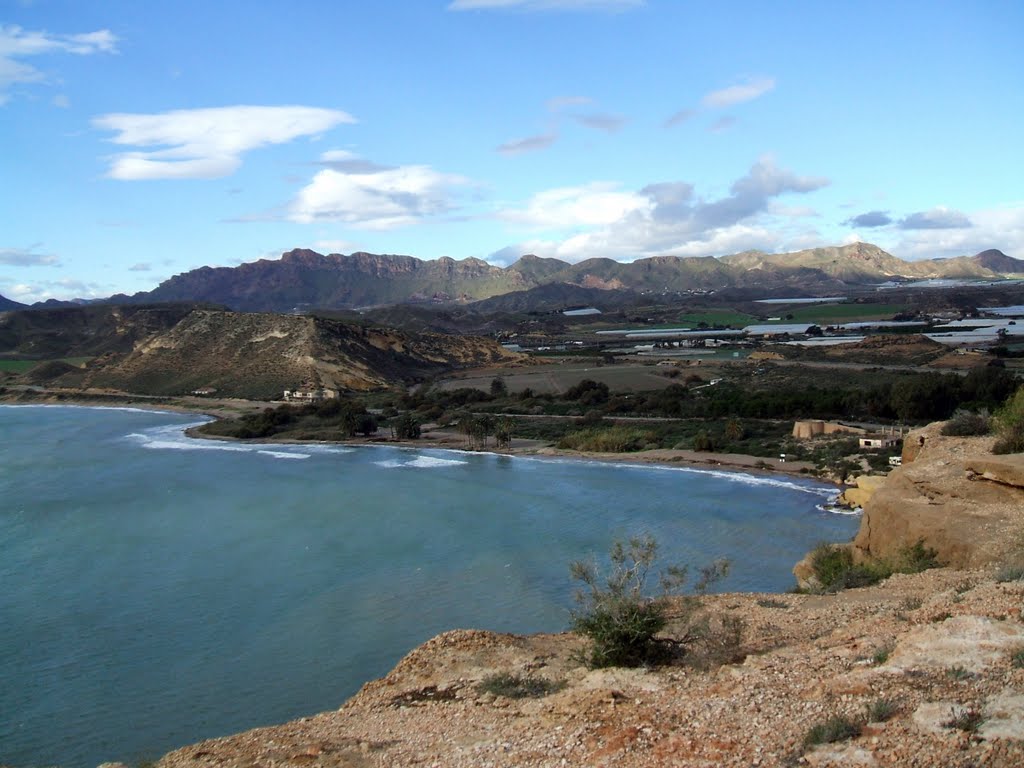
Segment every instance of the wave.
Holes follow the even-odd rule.
[[[185,434],[186,429],[206,423],[207,419],[186,424],[168,425],[147,429],[141,432],[130,433],[125,437],[137,443],[143,448],[154,450],[211,451],[245,453],[255,453],[281,459],[308,459],[312,454],[302,451],[289,450],[277,445],[261,444],[242,444],[190,437]]]
[[[155,414],[182,415],[180,412],[155,408],[142,408],[127,406],[115,406],[83,405],[59,403],[26,403],[22,404],[11,403],[7,404],[0,404],[0,408],[9,408],[26,409],[30,408],[67,409],[112,410],[138,413]]]
[[[431,468],[447,466],[463,465],[469,463],[465,461],[423,455],[409,462],[406,466],[410,466],[420,468]]]
[[[390,459],[374,462],[374,464],[383,468],[395,468],[408,467],[425,469],[438,468],[448,466],[455,466],[467,464],[468,462],[460,460],[449,459],[433,456],[421,455],[409,461],[402,461],[398,459]]]

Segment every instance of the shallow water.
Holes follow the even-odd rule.
[[[849,539],[858,520],[822,508],[835,491],[815,483],[717,472],[378,447],[251,445],[187,439],[182,433],[197,417],[119,409],[19,406],[0,410],[0,764],[91,767],[107,760],[141,761],[194,741],[337,707],[366,680],[383,675],[412,647],[446,628],[472,627],[515,632],[554,631],[566,628],[572,588],[566,568],[571,560],[606,551],[613,537],[648,531],[658,538],[668,559],[699,564],[724,555],[734,563],[723,590],[783,591],[792,585],[791,566],[818,541]]]

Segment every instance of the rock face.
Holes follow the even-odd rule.
[[[1024,525],[1024,485],[1019,484],[1021,477],[1021,458],[999,459],[990,454],[993,439],[985,437],[963,438],[944,437],[940,433],[941,423],[908,433],[904,443],[903,466],[894,470],[868,500],[854,545],[864,557],[891,558],[902,547],[920,540],[937,551],[940,562],[956,567],[975,567],[1006,559],[1022,546],[1019,538]]]

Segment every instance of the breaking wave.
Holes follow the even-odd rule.
[[[206,423],[207,419],[195,422],[157,427],[138,432],[131,433],[125,436],[147,450],[215,451],[245,453],[255,453],[281,459],[309,459],[311,454],[302,450],[292,450],[282,446],[263,444],[240,444],[231,442],[189,437],[185,434],[185,430]]]

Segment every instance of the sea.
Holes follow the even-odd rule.
[[[794,584],[790,569],[815,543],[850,539],[859,521],[832,508],[836,489],[808,480],[700,470],[376,446],[242,444],[188,438],[183,431],[202,417],[155,411],[64,406],[0,406],[0,765],[92,768],[105,761],[144,762],[192,742],[337,708],[366,681],[385,675],[406,652],[439,632],[460,627],[520,633],[561,631],[568,626],[572,591],[568,563],[603,555],[614,539],[647,532],[659,540],[664,562],[700,565],[725,556],[734,567],[718,591],[785,591]]]

